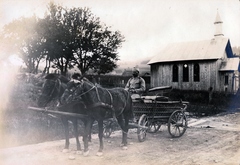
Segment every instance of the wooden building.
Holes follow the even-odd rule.
[[[214,91],[230,93],[236,93],[239,87],[239,82],[238,78],[239,74],[239,57],[234,57],[229,39],[224,37],[222,33],[222,22],[218,13],[216,19],[214,23],[216,28],[214,38],[210,40],[199,41],[179,43],[174,43],[170,44],[156,56],[151,59],[148,63],[151,68],[151,87],[164,86],[171,86],[176,89],[187,90],[200,90],[205,91],[211,89]]]

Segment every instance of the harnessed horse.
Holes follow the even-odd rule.
[[[52,101],[56,99],[59,103],[61,98],[61,97],[65,90],[67,86],[67,84],[70,80],[67,78],[61,75],[55,74],[48,74],[45,78],[45,80],[42,89],[42,93],[39,98],[38,101],[38,106],[40,107],[44,107]],[[68,152],[70,142],[69,141],[69,131],[68,120],[72,121],[74,128],[74,133],[76,140],[77,149],[77,153],[81,153],[81,147],[78,136],[79,136],[78,129],[77,124],[78,126],[78,122],[76,118],[73,118],[65,116],[61,116],[61,119],[64,127],[65,137],[65,146],[63,150],[63,152]],[[70,112],[75,113],[84,113],[84,105],[80,102],[76,103],[78,104],[70,104],[62,106],[59,106],[57,110],[60,111]],[[89,142],[91,139],[91,134],[89,134]],[[85,119],[81,120],[85,123],[86,123]]]
[[[116,118],[122,130],[122,143],[123,149],[127,149],[127,137],[129,120],[133,118],[132,104],[132,100],[130,95],[128,91],[124,90],[124,88],[116,88],[108,89],[100,87],[95,85],[89,81],[82,79],[80,83],[76,89],[73,93],[73,99],[76,100],[79,98],[82,100],[85,105],[87,110],[87,115],[93,119],[98,121],[99,131],[98,135],[100,144],[98,152],[98,155],[101,155],[103,150],[103,120],[109,118]],[[88,154],[88,145],[87,136],[90,132],[90,124],[86,124],[85,130],[85,134],[83,135],[84,147],[84,153]]]

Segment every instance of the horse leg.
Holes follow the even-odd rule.
[[[69,138],[69,133],[68,120],[66,118],[62,117],[61,119],[64,127],[65,139],[65,146],[62,152],[66,152],[64,153],[69,152],[69,143],[70,145]]]
[[[98,156],[102,156],[103,152],[102,154],[103,148],[103,120],[98,120],[98,124],[99,132],[98,134],[99,140],[100,145],[99,148],[97,155]]]
[[[122,138],[123,136],[122,140],[124,145],[126,146],[127,144],[127,138],[129,127],[129,120],[128,116],[124,116],[124,122],[125,120],[124,124],[125,124],[123,129],[123,133]]]
[[[91,138],[92,128],[94,120],[92,120],[90,127],[90,132],[88,136],[88,141],[91,142],[92,136]]]
[[[78,123],[77,119],[73,119],[72,122],[73,122],[74,130],[74,134],[76,139],[77,149],[77,154],[81,154],[82,152],[81,151],[81,147],[79,139],[78,127]]]
[[[122,145],[123,149],[127,149],[127,141],[128,127],[129,120],[125,118],[125,123],[123,120],[123,115],[121,115],[117,117],[118,123],[122,130],[122,142],[121,147]]]
[[[92,128],[94,120],[91,122],[90,131],[90,132],[88,136],[87,135],[88,141],[89,142],[91,142],[92,137],[91,136]],[[87,121],[85,120],[83,120],[84,126],[84,128],[87,124]],[[83,139],[83,141],[84,141],[84,140]]]
[[[88,137],[91,132],[91,128],[92,120],[88,120],[83,123],[85,123],[84,126],[83,140],[84,144],[84,151],[83,155],[86,156],[88,156],[89,152],[88,145]]]

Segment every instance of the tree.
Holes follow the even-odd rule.
[[[75,8],[69,9],[50,3],[49,6],[49,15],[45,18],[45,22],[48,22],[47,28],[45,33],[46,43],[49,58],[52,62],[54,67],[59,68],[64,75],[67,71],[67,69],[75,66],[84,73],[91,69],[98,74],[102,74],[110,72],[117,66],[116,63],[118,59],[117,50],[121,45],[124,39],[120,32],[113,32],[109,30],[109,28],[101,24],[100,20],[92,14],[88,8]]]
[[[119,60],[117,50],[121,45],[124,40],[124,37],[118,31],[114,32],[110,31],[109,28],[101,24],[99,19],[92,14],[88,8],[77,8],[70,11],[76,16],[74,20],[72,25],[74,33],[77,34],[76,41],[78,45],[77,49],[74,50],[75,56],[73,63],[84,73],[91,69],[95,72],[99,74],[104,74],[110,72],[117,67],[116,62]]]
[[[119,60],[117,50],[121,45],[125,38],[117,31],[115,32],[108,29],[110,28],[101,23],[98,17],[94,16],[88,8],[64,8],[49,2],[48,11],[43,19],[40,19],[35,16],[28,18],[23,18],[14,21],[5,27],[3,38],[7,39],[16,49],[11,50],[16,50],[28,68],[29,72],[36,73],[40,62],[45,60],[45,67],[44,71],[48,72],[50,67],[56,68],[60,70],[62,74],[66,74],[68,70],[76,66],[78,68],[84,73],[91,69],[96,73],[103,74],[110,72],[117,66],[116,63]]]
[[[53,3],[49,3],[48,13],[44,19],[40,22],[42,29],[41,33],[45,41],[44,43],[45,47],[47,56],[46,59],[46,68],[49,68],[50,63],[53,65],[50,67],[56,68],[60,70],[62,74],[66,74],[68,68],[71,68],[69,62],[73,55],[71,48],[69,50],[68,33],[68,29],[64,26],[63,21],[62,12],[63,14],[64,10],[61,6],[58,6]]]
[[[2,43],[4,43],[5,51],[7,50],[8,56],[12,54],[18,54],[23,60],[23,61],[27,67],[29,73],[37,73],[39,64],[42,58],[43,60],[44,56],[44,52],[42,52],[42,38],[38,33],[37,29],[38,25],[38,20],[36,16],[34,14],[34,16],[27,18],[22,17],[22,18],[13,21],[7,25],[4,26],[4,29],[2,35],[1,33]]]

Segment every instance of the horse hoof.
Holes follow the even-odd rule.
[[[122,148],[123,150],[127,150],[129,148],[127,146],[123,146]]]
[[[79,150],[75,152],[77,153],[75,154],[79,155],[82,155],[83,153],[83,151]]]
[[[63,149],[62,152],[65,153],[69,153],[70,152],[69,149]]]
[[[96,156],[97,155],[98,156],[102,156],[103,154],[103,152],[97,152]]]
[[[83,156],[85,156],[85,157],[89,155],[89,150],[85,152],[84,151]]]
[[[71,155],[67,158],[70,160],[75,160],[75,157],[72,155]]]
[[[125,144],[120,144],[120,147],[123,147],[124,145]]]

